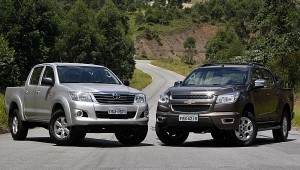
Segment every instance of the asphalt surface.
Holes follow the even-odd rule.
[[[40,128],[30,130],[26,141],[13,141],[9,133],[0,135],[0,169],[75,169],[178,169],[295,169],[300,170],[300,133],[295,131],[291,131],[288,142],[278,143],[274,143],[271,132],[259,132],[255,144],[249,147],[234,147],[212,140],[210,134],[191,134],[185,143],[176,147],[164,146],[157,138],[154,130],[156,105],[160,93],[164,91],[176,81],[184,79],[183,77],[170,71],[149,65],[149,61],[137,61],[136,67],[151,75],[153,79],[153,83],[146,87],[143,91],[147,94],[147,98],[150,108],[149,132],[143,143],[137,146],[129,147],[123,146],[118,142],[113,134],[88,134],[86,138],[76,146],[57,146],[51,142],[47,130]]]

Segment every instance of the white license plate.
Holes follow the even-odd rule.
[[[198,115],[192,114],[193,115],[182,114],[184,115],[179,115],[179,121],[190,121],[194,122],[198,121]]]
[[[113,108],[109,108],[108,110],[108,114],[127,114],[127,109],[124,107],[116,107],[118,108],[115,107]]]

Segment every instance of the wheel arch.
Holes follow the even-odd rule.
[[[19,111],[19,115],[22,121],[26,121],[24,113],[23,105],[20,98],[19,97],[15,97],[10,103],[8,110],[8,115],[11,115],[14,109],[18,109]]]
[[[255,112],[253,104],[249,103],[247,103],[244,107],[243,112],[246,111],[248,111],[252,113],[255,118]]]
[[[51,113],[51,118],[55,112],[56,111],[60,109],[62,109],[64,111],[67,121],[68,125],[72,125],[72,123],[71,112],[69,103],[65,97],[61,96],[60,96],[55,99],[54,98],[53,104],[54,102]]]

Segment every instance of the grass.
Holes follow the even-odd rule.
[[[195,63],[191,65],[184,62],[178,57],[175,57],[171,58],[162,58],[158,60],[154,60],[150,63],[153,65],[167,69],[175,72],[184,76],[186,76],[193,70],[198,66],[200,65],[199,63]]]
[[[293,127],[300,128],[300,93],[294,95],[296,96],[295,99],[296,99],[294,104],[294,108],[295,116],[292,122]]]
[[[4,105],[4,95],[0,93],[0,133],[5,132],[7,131],[8,127],[7,120],[8,120],[7,116],[5,112]]]
[[[152,77],[149,75],[137,69],[136,70],[135,68],[133,77],[130,81],[130,86],[137,89],[141,90],[143,89],[152,82]]]
[[[178,19],[171,20],[169,24],[168,25],[154,24],[142,23],[144,24],[136,24],[135,21],[135,17],[134,13],[130,13],[132,14],[128,14],[129,20],[130,31],[130,35],[133,37],[137,37],[145,33],[143,29],[147,28],[151,30],[153,32],[161,34],[173,32],[177,32],[191,27],[198,24],[193,23],[192,18]]]

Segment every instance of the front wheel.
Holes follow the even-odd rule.
[[[257,125],[255,119],[255,118],[251,112],[244,112],[241,117],[239,126],[237,129],[229,131],[229,140],[233,142],[235,144],[239,146],[246,146],[250,145],[255,141],[258,129],[257,130]]]
[[[14,109],[12,113],[12,114],[9,115],[9,128],[13,139],[16,140],[25,140],[27,136],[28,132],[28,127],[26,126],[26,122],[23,122],[20,117],[19,115],[19,111],[18,109]]]
[[[125,129],[115,133],[115,135],[119,142],[125,145],[137,145],[139,144],[145,139],[148,132],[148,125],[143,125],[136,129],[132,129],[132,128]]]
[[[155,129],[158,137],[164,144],[173,146],[182,144],[188,137],[190,133],[182,129],[172,129],[168,130],[158,125],[158,123],[156,123]]]
[[[289,131],[288,130],[290,124],[290,120],[286,112],[284,111],[282,116],[281,125],[280,129],[276,129],[272,131],[273,133],[273,137],[276,142],[282,142],[287,141]]]
[[[75,143],[78,139],[76,139],[76,132],[74,128],[70,126],[67,125],[66,117],[64,112],[61,110],[57,110],[53,115],[51,118],[49,128],[49,133],[52,140],[58,145],[70,145]]]

